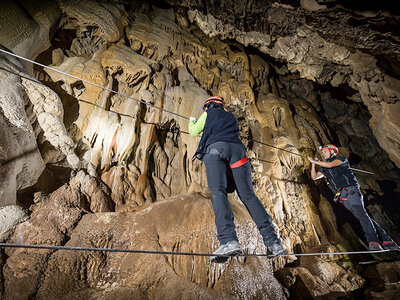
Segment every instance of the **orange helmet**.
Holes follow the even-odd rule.
[[[322,151],[324,149],[329,149],[334,150],[336,154],[339,152],[338,147],[334,146],[336,145],[329,144],[325,144],[327,145],[321,146],[318,148]]]
[[[209,98],[208,98],[205,102],[202,108],[204,110],[209,105],[213,103],[215,103],[222,106],[224,110],[225,108],[224,99],[222,97],[218,96],[213,96]]]

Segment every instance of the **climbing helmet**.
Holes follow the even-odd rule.
[[[329,144],[325,144],[327,145],[321,146],[318,148],[322,151],[324,149],[329,149],[334,150],[336,154],[339,152],[338,147],[334,146],[336,145]]]
[[[202,109],[205,110],[205,108],[211,106],[213,104],[219,105],[222,106],[223,109],[225,109],[225,105],[224,100],[222,97],[218,96],[212,96],[205,101],[203,106]]]

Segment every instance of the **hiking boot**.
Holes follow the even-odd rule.
[[[287,252],[287,251],[283,246],[281,242],[280,241],[276,243],[275,243],[270,246],[267,246],[268,251],[268,255],[269,254],[273,257],[284,254],[288,253]]]
[[[227,261],[230,256],[234,256],[242,253],[242,250],[240,245],[238,241],[234,240],[222,245],[215,251],[213,253],[214,256],[211,257],[211,261],[217,263],[223,263]]]
[[[395,251],[395,250],[399,251],[400,249],[398,245],[392,240],[387,240],[382,242],[382,247],[384,250],[388,250]]]
[[[369,250],[372,251],[382,251],[383,249],[379,243],[377,242],[369,242]]]

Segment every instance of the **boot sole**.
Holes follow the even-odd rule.
[[[400,251],[400,248],[398,247],[386,247],[388,248],[383,248],[383,250],[398,251]]]
[[[274,254],[273,253],[269,253],[269,254],[271,257],[275,257],[280,255],[287,254],[287,250],[285,249],[282,250]]]
[[[242,254],[242,250],[235,250],[233,251],[228,253],[224,255],[218,255],[211,257],[211,262],[218,263],[222,263],[226,262],[229,258],[229,257],[236,256],[240,254]]]

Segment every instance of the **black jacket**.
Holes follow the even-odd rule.
[[[239,137],[239,130],[237,120],[235,116],[231,113],[226,111],[220,107],[213,107],[207,110],[207,117],[205,125],[201,139],[197,150],[195,156],[201,161],[206,151],[207,146],[215,142],[220,141],[235,143],[242,143]]]
[[[330,188],[335,191],[341,188],[351,186],[360,186],[355,176],[351,170],[348,160],[344,157],[338,156],[334,156],[326,161],[332,161],[338,159],[344,163],[339,166],[331,168],[321,168],[319,171],[326,177],[330,184]]]

